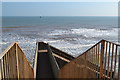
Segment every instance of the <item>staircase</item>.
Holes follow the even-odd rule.
[[[60,78],[78,78],[76,79],[83,78],[92,78],[116,79],[120,79],[120,48],[119,50],[120,45],[110,42],[106,40],[101,40],[86,51],[82,54],[75,58],[67,53],[60,50],[46,43],[42,42],[37,42],[36,45],[36,50],[34,62],[34,68],[31,67],[25,56],[23,51],[21,49],[16,42],[13,42],[4,52],[0,54],[0,77],[1,79],[16,78],[16,79],[25,78],[37,79],[44,78],[50,78],[55,79]]]

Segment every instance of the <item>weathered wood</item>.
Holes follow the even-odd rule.
[[[11,52],[12,48],[9,52],[9,64],[10,72],[9,70],[10,76],[10,78],[13,78],[12,65],[13,67],[12,60],[12,56]]]
[[[18,57],[20,61],[23,60],[22,62],[19,62],[19,65],[23,65],[24,63],[24,66],[20,66],[24,68],[22,69],[25,71],[21,72],[24,73],[23,77],[20,78],[32,78],[33,80],[34,76],[34,73],[32,68],[27,60],[27,58],[26,58],[24,53],[19,46],[20,45],[17,45],[18,49],[21,54],[21,58],[19,55]],[[23,74],[19,74],[21,75]]]
[[[92,64],[93,62],[93,57],[94,59],[93,54],[93,47],[92,50]]]
[[[111,64],[111,68],[110,73],[111,71],[110,76],[111,79],[112,77],[112,75],[113,71],[112,73],[113,63],[113,58],[114,48],[114,44],[112,44],[112,55]]]
[[[48,50],[38,50],[39,54],[41,52],[48,52]]]
[[[18,47],[16,43],[15,47],[16,45],[16,58],[17,62],[16,60],[17,64],[17,74],[18,76],[17,76],[19,80],[19,75],[20,75],[19,72],[19,62],[18,58],[19,60],[18,55]]]
[[[9,68],[8,63],[8,57],[7,59],[8,55],[6,53],[5,57],[6,69],[6,78],[9,78],[8,69]]]
[[[34,62],[34,78],[36,78],[37,65],[38,52],[38,41],[36,44],[36,49]]]
[[[2,59],[0,59],[0,61],[1,69],[0,67],[1,73],[1,79],[5,78],[4,77],[3,68]]]
[[[118,52],[119,56],[119,60],[118,69],[118,80],[120,79],[120,48],[119,50],[119,54]]]
[[[17,65],[16,52],[16,43],[13,48],[13,51],[11,51],[12,55],[12,62],[13,68],[12,66],[13,70],[13,78],[16,78],[17,80],[18,76],[17,69]]]
[[[57,59],[57,58],[66,62],[66,65],[61,67],[61,68],[59,71],[59,77],[62,78],[104,78],[102,77],[110,79],[115,78],[117,78],[114,76],[118,76],[118,80],[120,76],[120,57],[119,52],[118,54],[119,47],[120,45],[115,44],[105,40],[101,40],[101,41],[94,45],[82,54],[76,58],[72,57],[72,56],[65,53],[54,47],[50,46],[52,55]],[[15,41],[14,43],[9,46],[1,55],[0,53],[1,66],[0,64],[1,72],[1,77],[2,79],[7,78],[35,78],[33,70],[27,60],[25,56],[23,51],[21,49]],[[41,51],[36,51],[40,53],[45,53],[49,52],[45,49],[46,47],[43,45],[40,46],[44,46],[44,48],[43,50],[41,47]],[[119,61],[117,60],[117,56],[119,55]],[[36,72],[37,68],[35,67],[34,71]],[[35,54],[35,60],[37,60],[37,58]],[[37,65],[37,61],[36,61],[34,65],[34,67],[36,63]],[[115,56],[115,61],[114,58],[114,54]],[[113,68],[113,64],[114,62],[114,66]],[[119,63],[118,65],[115,64]],[[109,55],[113,54],[112,55],[112,56]],[[106,47],[105,45],[106,42]],[[104,56],[105,53],[105,58]],[[112,47],[111,45],[112,43]],[[104,50],[105,48],[105,52]],[[106,68],[107,66],[107,70]],[[114,47],[115,46],[117,47]]]
[[[47,47],[49,59],[51,63],[52,69],[54,74],[54,78],[58,78],[58,73],[59,69],[60,69],[58,64],[56,60],[50,47],[48,43],[47,46]]]
[[[116,66],[117,58],[117,54],[118,46],[116,44],[115,56],[115,60],[114,69],[114,73],[113,77],[115,77],[116,70]]]
[[[16,42],[13,43],[4,51],[3,52],[0,56],[0,58],[1,64],[0,62],[1,66],[1,75],[2,79],[6,79],[13,78],[17,79],[22,78],[34,78],[33,69],[32,68],[25,57],[24,53],[22,51]],[[21,63],[23,62],[23,58],[24,58],[24,63],[26,64]],[[23,75],[24,73],[24,77]]]
[[[7,59],[8,71],[8,78],[10,78],[10,67],[9,56],[9,50],[7,53]]]
[[[18,48],[18,45],[17,45],[17,50],[18,50],[18,65],[19,65],[19,69],[18,69],[19,70],[19,78],[23,78],[23,77],[26,77],[26,72],[27,72],[25,68],[25,65],[28,65],[23,63],[25,63],[24,57],[23,57],[23,54],[19,54],[19,53],[22,53],[21,50]],[[24,65],[23,67],[22,65]],[[21,65],[22,64],[22,65]],[[23,71],[24,70],[24,71]],[[25,71],[25,72],[24,72]]]
[[[98,61],[97,58],[98,54],[97,56],[98,51],[97,48],[98,45],[96,45],[96,65],[98,65],[97,62]],[[96,66],[96,72],[97,70],[98,66],[97,68]]]
[[[99,43],[98,45],[98,61],[97,61],[98,63],[97,66],[98,64],[97,71],[99,70]],[[98,77],[98,73],[97,74],[97,79]]]
[[[4,78],[6,78],[6,70],[5,59],[5,55],[3,58],[3,64],[4,74]]]
[[[90,48],[82,54],[76,58],[74,59],[63,67],[63,68],[60,69],[59,73],[59,77],[62,78],[103,78],[107,79],[105,78],[109,79],[116,78],[112,76],[114,75],[113,74],[118,74],[119,75],[120,68],[118,72],[119,73],[116,73],[115,69],[116,67],[116,65],[114,65],[115,67],[114,66],[114,71],[111,69],[113,69],[112,64],[113,66],[113,61],[114,61],[111,56],[111,58],[110,59],[110,54],[111,52],[113,57],[114,53],[114,47],[111,47],[111,44],[113,43],[103,40],[99,42],[95,45]],[[115,56],[116,58],[117,56],[117,50],[116,48]],[[116,61],[114,64],[118,63],[117,62],[117,60],[115,57],[115,62]],[[108,65],[111,63],[111,66]],[[109,67],[111,68],[109,71]],[[117,44],[112,44],[115,45]],[[107,62],[108,60],[108,64]],[[107,70],[106,68],[107,66]],[[68,76],[69,75],[71,76]]]
[[[85,61],[84,60],[85,63],[84,74],[87,74],[87,55],[86,53],[84,57]],[[84,78],[87,78],[87,75],[84,75]]]
[[[54,53],[53,52],[53,56],[54,56],[63,60],[67,62],[70,62],[70,60],[66,59],[65,58],[58,55]]]
[[[108,61],[107,73],[107,76],[109,76],[109,68],[110,56],[111,44],[110,42],[109,44],[109,50]]]
[[[105,63],[104,67],[105,71],[104,69],[104,75],[106,75],[106,66],[107,54],[107,50],[108,42],[106,42],[106,47],[105,58]],[[104,76],[104,78],[105,78],[105,77]]]
[[[96,45],[93,49],[94,49],[94,63],[93,61],[94,65],[96,61],[95,56],[95,49]]]
[[[103,69],[104,57],[104,45],[105,47],[104,43],[106,42],[102,41],[101,44],[101,49],[100,62],[100,78],[103,78]]]
[[[58,49],[50,45],[49,45],[52,51],[52,52],[56,54],[69,60],[70,60],[74,59],[75,58],[71,55],[65,52],[60,50],[61,49]]]
[[[2,69],[1,58],[0,61],[0,79],[2,79]]]
[[[0,59],[13,47],[16,43],[17,42],[13,42],[12,44],[11,42],[11,45],[3,51],[0,55]]]

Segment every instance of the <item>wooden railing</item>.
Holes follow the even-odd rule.
[[[120,79],[119,76],[120,78],[120,55],[119,48],[120,46],[114,43],[108,42],[110,41],[102,40],[96,44],[89,49],[85,52],[76,58],[72,61],[67,64],[62,68],[59,71],[59,78],[107,78],[109,79],[116,78]]]
[[[33,80],[34,76],[34,73],[32,68],[26,58],[25,55],[21,49],[16,42],[13,42],[4,52],[0,54],[0,71],[1,69],[0,74],[0,78],[3,79],[14,78],[18,79],[23,78],[32,78]]]
[[[34,58],[34,64],[33,62],[34,66],[34,78],[36,78],[37,65],[38,53],[38,41],[36,44],[36,50]]]
[[[111,79],[116,78],[120,79],[120,48],[119,50],[120,45],[104,40],[102,40],[90,48],[82,54],[64,66],[59,70],[59,78],[106,78]],[[0,77],[1,79],[14,78],[20,79],[21,78],[30,78],[34,79],[34,73],[32,68],[26,58],[23,52],[16,42],[15,42],[11,44],[4,52],[0,54]],[[36,62],[35,64],[37,64]]]

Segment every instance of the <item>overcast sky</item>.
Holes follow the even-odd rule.
[[[117,16],[118,14],[118,3],[116,2],[3,2],[2,5],[2,15],[5,16]]]

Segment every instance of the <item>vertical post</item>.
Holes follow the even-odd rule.
[[[18,58],[19,60],[18,55],[18,51],[17,47],[18,49],[17,42],[15,46],[16,46],[16,54],[17,66],[17,70],[18,80],[19,80],[19,62]]]
[[[53,55],[52,50],[50,48],[49,44],[47,43],[48,54],[49,52],[48,56],[49,55],[51,64],[53,69],[54,77],[57,78],[58,78],[58,75],[59,67],[56,61],[54,56]]]
[[[97,48],[97,44],[96,47],[96,63],[95,63],[97,66],[95,70],[97,71],[98,65],[97,60],[98,62],[97,55],[98,53]],[[96,74],[97,76],[97,73]]]
[[[98,61],[98,66],[97,70],[99,73],[99,49],[100,51],[99,47],[100,43],[98,45],[98,59],[97,63]],[[97,74],[97,78],[100,78],[98,76],[98,72]]]
[[[86,59],[87,53],[85,53],[85,58],[84,56],[85,60],[84,58],[85,62],[85,67],[84,72],[85,70],[84,74],[84,78],[87,78],[87,60]]]
[[[114,44],[112,44],[112,54],[111,65],[110,76],[111,80],[112,79],[113,71],[112,73],[113,64],[113,60],[114,48]]]
[[[0,78],[1,80],[4,79],[3,76],[4,72],[3,74],[3,64],[2,66],[3,62],[2,64],[2,59],[0,59],[0,74],[1,72],[0,76],[2,76]]]
[[[0,80],[2,80],[2,67],[1,58],[0,61]]]
[[[101,43],[101,47],[100,60],[100,78],[103,78],[103,69],[104,57],[104,51],[105,41],[103,39]]]
[[[39,44],[38,40],[36,44],[36,49],[34,62],[34,78],[36,78],[37,65],[37,61],[38,53],[38,42]]]
[[[93,47],[92,49],[92,64],[93,62]]]
[[[118,46],[119,52],[118,56],[119,54],[119,60],[118,71],[118,80],[120,79],[120,48]]]
[[[104,70],[104,78],[105,80],[106,72],[106,68],[107,56],[107,52],[108,48],[107,50],[108,44],[108,42],[106,42],[106,47],[105,58]]]
[[[116,69],[116,65],[117,57],[117,50],[118,46],[116,45],[115,55],[115,59],[114,68],[114,73],[113,78],[115,78]]]
[[[98,53],[97,49],[97,45],[95,46],[96,48],[96,66],[97,64],[97,51]],[[96,69],[97,69],[97,68],[96,67]]]
[[[6,78],[8,78],[8,71],[7,60],[7,52],[5,55],[5,61],[6,73]]]
[[[4,78],[6,78],[6,67],[5,60],[5,56],[3,56],[3,64],[4,74]]]
[[[108,61],[107,72],[107,77],[109,77],[109,69],[110,57],[111,45],[111,43],[109,43],[109,48],[108,57]]]
[[[95,47],[93,48],[94,50],[94,64],[96,64],[95,61],[96,63],[95,54]]]

